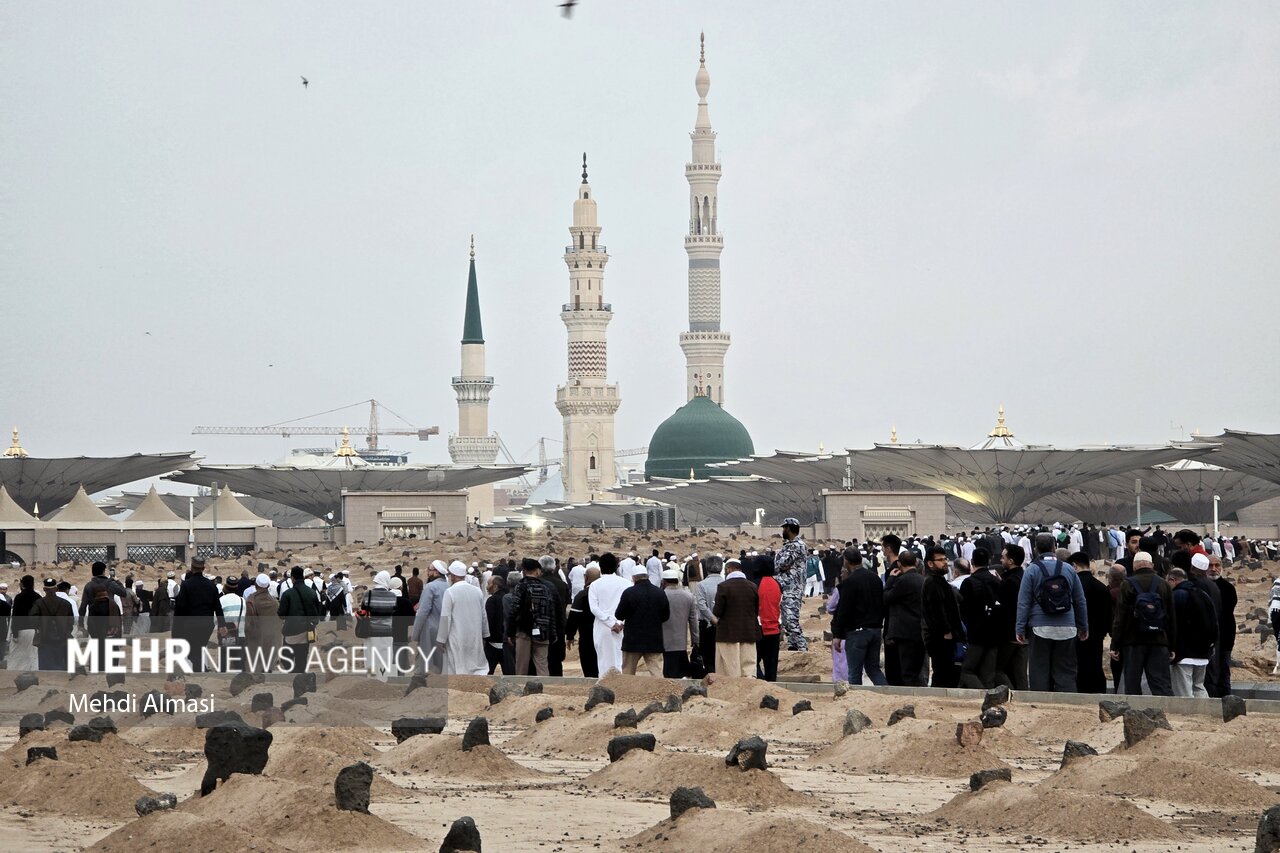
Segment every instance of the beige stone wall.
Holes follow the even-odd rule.
[[[342,498],[346,541],[372,543],[381,540],[381,513],[383,509],[428,509],[432,512],[433,536],[467,532],[467,495],[465,491],[452,492],[344,492]]]
[[[873,491],[831,491],[824,493],[824,513],[827,538],[847,540],[853,538],[867,540],[869,527],[875,539],[888,528],[902,536],[938,534],[945,530],[946,518],[945,493],[927,490],[897,492]]]

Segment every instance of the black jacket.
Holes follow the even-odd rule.
[[[1109,588],[1090,572],[1078,572],[1083,589],[1088,619],[1089,642],[1101,642],[1111,629],[1113,620],[1113,603]]]
[[[945,634],[951,634],[951,639],[957,642],[964,642],[966,638],[960,615],[956,592],[947,579],[945,573],[928,572],[923,580],[922,589],[922,617],[925,641],[943,640]]]
[[[884,620],[884,588],[876,573],[865,565],[851,572],[839,586],[839,601],[833,618],[831,630],[834,638],[844,640],[848,634],[860,629],[880,629]]]
[[[184,579],[173,601],[172,613],[173,619],[172,636],[179,637],[191,636],[195,637],[206,636],[212,630],[211,617],[215,618],[218,627],[224,627],[225,621],[217,589],[213,581],[202,574],[189,574]]]
[[[299,584],[282,593],[277,610],[277,615],[283,619],[281,635],[288,636],[303,634],[313,629],[323,616],[319,598],[312,587],[306,584]],[[179,589],[179,601],[186,587],[186,583]]]
[[[615,618],[625,623],[623,632],[622,651],[642,653],[662,653],[664,649],[663,624],[670,617],[670,603],[665,593],[647,580],[639,580],[623,592],[615,612]]]
[[[1185,580],[1172,590],[1172,597],[1178,630],[1174,649],[1176,662],[1186,658],[1207,659],[1212,657],[1217,633],[1217,613],[1210,598],[1203,590],[1202,585],[1193,580]]]
[[[984,568],[967,577],[960,587],[960,613],[965,626],[968,643],[986,647],[998,645],[1001,639],[998,611],[1001,582],[989,569]]]
[[[22,630],[34,629],[36,625],[30,615],[32,609],[41,596],[33,590],[21,590],[13,599],[12,610],[11,633],[16,637],[17,633]]]
[[[1005,572],[1002,577],[1000,583],[996,614],[996,624],[1000,642],[1014,642],[1016,634],[1017,610],[1019,593],[1024,571],[1023,567],[1016,567]]]
[[[886,640],[908,640],[918,642],[923,641],[922,612],[922,591],[924,579],[918,570],[912,570],[895,575],[890,575],[885,583],[884,599],[887,615],[887,622],[884,636]]]
[[[504,630],[504,605],[505,594],[492,594],[485,601],[485,610],[488,626],[488,635],[483,639],[489,643],[501,643],[505,635]]]
[[[1221,604],[1219,612],[1219,641],[1220,647],[1228,649],[1233,648],[1237,629],[1237,624],[1235,618],[1235,610],[1238,604],[1238,596],[1235,586],[1224,577],[1220,576],[1212,582],[1217,586],[1220,594]]]

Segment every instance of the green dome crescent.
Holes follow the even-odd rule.
[[[750,456],[755,452],[751,437],[743,424],[708,397],[696,396],[658,426],[650,441],[645,470],[646,478],[661,477],[688,479],[691,468],[696,478],[704,478],[713,474],[726,474],[724,470],[707,468],[709,464]]]

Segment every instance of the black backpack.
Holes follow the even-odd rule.
[[[1144,592],[1138,587],[1134,578],[1130,577],[1126,579],[1136,594],[1133,606],[1133,616],[1139,635],[1151,635],[1164,631],[1166,624],[1166,612],[1164,600],[1157,590],[1155,576],[1153,575],[1148,589]]]
[[[96,639],[106,637],[109,632],[110,619],[113,605],[109,595],[98,595],[87,605],[86,616],[86,626],[89,636]]]
[[[1053,575],[1046,575],[1036,589],[1036,599],[1043,612],[1049,615],[1059,615],[1072,610],[1072,598],[1070,580],[1061,571],[1063,565],[1061,561],[1056,561]],[[1039,566],[1043,573],[1047,573],[1048,569],[1043,562],[1038,560],[1032,563]]]

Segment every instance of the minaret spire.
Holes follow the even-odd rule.
[[[464,322],[461,344],[461,375],[453,377],[452,382],[458,401],[458,432],[449,436],[449,451],[454,464],[472,465],[495,463],[499,448],[497,436],[489,433],[488,410],[491,391],[495,384],[493,377],[486,375],[485,354],[475,261],[475,239],[472,233],[470,243],[470,254]],[[494,496],[491,484],[468,488],[468,523],[486,523],[492,520],[494,512]]]
[[[723,239],[718,226],[718,184],[721,175],[707,101],[710,85],[710,76],[705,64],[705,34],[700,34],[700,65],[695,76],[695,89],[699,99],[694,130],[690,135],[692,142],[691,160],[686,165],[686,176],[690,187],[689,230],[684,241],[688,259],[688,304],[689,330],[680,336],[680,345],[686,357],[686,388],[687,400],[703,394],[722,406],[725,398],[724,358],[730,343],[730,335],[721,329],[721,298],[720,255],[723,249]]]
[[[597,204],[587,180],[586,158],[584,153],[583,176],[574,204],[569,246],[565,248],[564,260],[570,275],[569,302],[563,304],[560,316],[566,327],[568,342],[568,382],[557,389],[556,406],[563,418],[564,432],[561,473],[566,501],[582,502],[605,497],[607,490],[617,484],[614,456],[614,416],[620,405],[618,386],[607,381],[607,327],[612,318],[611,306],[604,301],[604,269],[610,258],[599,239],[601,229],[597,221]]]

